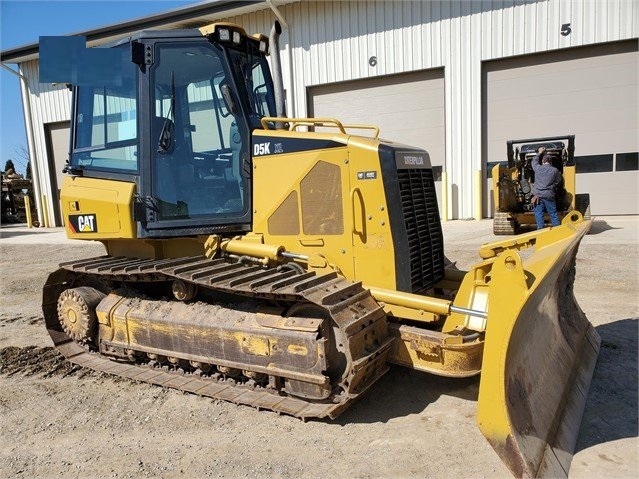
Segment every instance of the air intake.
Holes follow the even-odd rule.
[[[417,168],[415,169],[401,169],[397,171],[401,204],[406,230],[410,262],[410,271],[411,289],[413,293],[420,293],[433,287],[444,276],[444,257],[443,240],[432,168]]]

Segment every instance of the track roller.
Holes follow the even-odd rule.
[[[189,301],[196,297],[198,289],[196,284],[185,282],[179,279],[172,282],[172,292],[175,298],[180,301]]]

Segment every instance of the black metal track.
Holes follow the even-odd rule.
[[[49,276],[43,292],[43,309],[48,331],[56,347],[70,361],[81,366],[127,378],[246,405],[304,418],[336,417],[388,370],[386,362],[392,340],[388,332],[385,313],[361,283],[351,283],[334,273],[319,276],[312,272],[302,274],[286,269],[269,269],[224,258],[212,260],[200,256],[174,259],[156,260],[104,256],[60,264],[61,268]],[[229,381],[220,381],[158,368],[153,369],[145,365],[116,361],[89,350],[72,340],[62,329],[57,316],[57,299],[62,291],[98,280],[144,282],[179,279],[203,288],[256,298],[309,302],[324,309],[334,324],[335,338],[342,346],[340,350],[346,357],[346,368],[338,387],[339,393],[324,401],[312,401],[265,389],[254,389]]]

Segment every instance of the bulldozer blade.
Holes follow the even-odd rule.
[[[487,246],[496,255],[490,274],[487,324],[478,402],[477,420],[480,430],[516,477],[567,477],[600,345],[600,338],[577,303],[573,291],[576,256],[580,241],[590,226],[590,221],[583,221],[580,214],[564,219],[562,226],[519,236],[516,242],[532,244],[534,249],[524,261],[516,248],[508,249],[508,241]]]

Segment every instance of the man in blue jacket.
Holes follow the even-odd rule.
[[[532,201],[535,205],[534,212],[538,230],[544,228],[544,210],[549,214],[552,226],[559,226],[560,223],[555,198],[555,193],[563,179],[561,174],[558,169],[552,166],[549,155],[544,155],[545,151],[545,147],[541,147],[537,150],[537,154],[532,160],[532,165],[535,175],[535,180],[532,192],[534,196]]]

